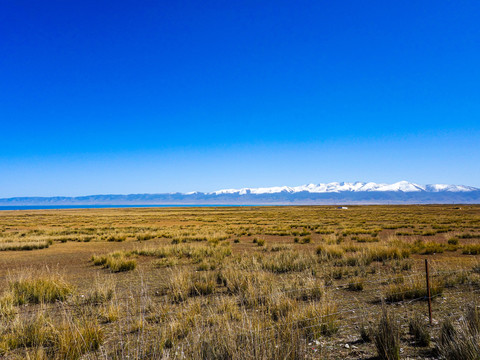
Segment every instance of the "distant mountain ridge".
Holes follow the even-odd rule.
[[[422,185],[406,181],[401,181],[393,184],[366,182],[336,182],[304,185],[291,187],[287,186],[257,188],[225,189],[206,193],[202,192],[151,194],[107,195],[95,195],[75,197],[17,197],[0,199],[0,206],[27,206],[76,205],[177,205],[186,204],[193,205],[216,204],[223,205],[227,204],[268,205],[363,204],[427,204],[450,203],[480,204],[480,189],[473,187],[462,185],[436,184]]]
[[[209,194],[232,194],[236,193],[241,195],[247,193],[258,194],[286,192],[295,193],[304,191],[312,193],[318,193],[339,192],[350,191],[357,192],[366,191],[370,192],[375,191],[379,191],[383,192],[390,191],[413,192],[441,192],[445,191],[452,192],[459,192],[480,191],[476,188],[462,185],[437,184],[421,185],[405,181],[401,181],[393,184],[388,184],[382,183],[378,184],[373,182],[335,182],[329,183],[311,184],[293,187],[284,186],[280,187],[256,188],[230,189],[218,190]]]

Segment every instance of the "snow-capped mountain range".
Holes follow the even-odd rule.
[[[258,188],[227,189],[210,192],[204,192],[149,194],[111,195],[95,195],[75,197],[20,197],[0,199],[0,208],[9,208],[27,206],[42,206],[53,207],[57,206],[124,205],[255,205],[306,205],[347,204],[450,204],[454,203],[473,204],[480,204],[480,189],[468,186],[440,184],[421,185],[405,181],[390,184],[369,182],[339,182],[312,184],[291,187],[285,186]]]
[[[401,192],[461,192],[478,191],[479,189],[472,187],[461,185],[437,184],[420,185],[406,181],[402,181],[391,184],[370,182],[336,182],[304,185],[292,187],[286,186],[276,187],[256,188],[226,189],[215,191],[209,194],[236,194],[243,195],[248,193],[253,194],[268,194],[284,192],[293,193],[303,192],[316,193],[362,192],[365,191],[370,192],[375,191],[386,192],[388,191]]]

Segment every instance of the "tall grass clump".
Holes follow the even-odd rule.
[[[445,244],[432,242],[427,242],[425,243],[421,241],[417,241],[412,248],[413,252],[423,255],[430,255],[443,253],[446,250],[448,250]],[[450,247],[455,247],[454,245],[450,245]]]
[[[21,348],[48,347],[53,345],[54,340],[53,333],[54,329],[48,319],[43,312],[38,312],[32,316],[26,317],[17,317],[10,325],[2,337],[2,348],[6,351]]]
[[[47,240],[45,241],[40,241],[18,242],[14,242],[0,243],[0,251],[7,251],[34,250],[48,248],[52,243],[52,241]]]
[[[127,238],[128,237],[124,234],[112,234],[107,237],[106,240],[110,242],[122,242],[126,240]]]
[[[124,253],[120,252],[115,252],[104,256],[99,256],[93,255],[91,260],[95,266],[102,266],[105,268],[109,269],[113,272],[119,272],[130,271],[135,269],[137,265],[136,259],[129,259]]]
[[[131,251],[128,254],[144,256],[150,256],[162,259],[163,258],[171,258],[184,259],[189,262],[197,264],[208,258],[220,263],[225,258],[232,254],[231,248],[228,243],[224,246],[208,245],[175,244],[171,245],[158,247],[148,247],[141,249]]]
[[[428,295],[425,283],[422,278],[410,278],[407,282],[401,277],[398,282],[391,285],[387,288],[385,295],[385,302],[397,302],[407,300],[411,300],[415,299],[422,300],[427,300]],[[444,289],[444,283],[440,280],[435,279],[432,283],[430,287],[430,293],[431,297],[435,297],[442,294]]]
[[[316,249],[316,253],[320,258],[322,260],[339,259],[343,257],[344,255],[344,249],[336,245],[319,245]]]
[[[299,309],[298,312],[292,314],[292,317],[297,319],[296,323],[306,339],[310,341],[316,339],[322,335],[330,336],[338,332],[339,327],[338,324],[338,319],[336,314],[337,310],[336,304],[328,300],[325,300],[320,303],[313,303],[309,304],[305,307]]]
[[[174,303],[180,303],[186,300],[190,297],[208,295],[214,292],[217,282],[214,274],[205,272],[193,273],[184,269],[185,270],[171,271],[170,272],[167,283],[164,291]]]
[[[454,360],[478,360],[480,357],[480,341],[478,317],[478,310],[470,308],[467,312],[465,318],[460,321],[459,325],[456,328],[448,317],[442,324],[439,339],[438,351],[443,359]]]
[[[37,354],[41,354],[40,359],[70,359],[75,360],[79,359],[88,352],[98,350],[104,340],[104,331],[94,318],[85,318],[75,319],[70,316],[64,315],[62,322],[58,322],[47,316],[43,312],[39,312],[32,316],[19,317],[12,322],[3,336],[1,347],[6,351],[18,349],[32,349],[36,350]]]
[[[360,324],[359,331],[361,339],[364,343],[368,343],[372,341],[373,330],[370,324],[363,320]]]
[[[237,360],[258,359],[285,360],[293,360],[306,359],[308,355],[307,350],[306,342],[298,328],[290,326],[280,326],[264,331],[258,331],[257,323],[246,323],[248,330],[244,333],[238,333],[238,329],[234,324],[227,322],[221,322],[217,326],[205,329],[194,329],[190,340],[191,346],[185,348],[185,357],[189,359],[216,360],[220,360],[233,359]]]
[[[358,279],[353,279],[348,283],[347,288],[348,290],[353,291],[362,291],[364,288],[364,280],[360,278],[356,278]]]
[[[286,251],[280,252],[274,255],[266,256],[261,259],[262,269],[270,271],[274,273],[278,273],[297,272],[305,270],[311,267],[314,263],[314,259],[307,254],[294,251]]]
[[[278,285],[275,281],[275,275],[260,270],[258,271],[248,271],[240,269],[235,266],[227,266],[217,274],[217,282],[225,287],[228,294],[235,295],[238,297],[238,302],[248,307],[253,307],[265,304],[272,295],[278,292]]]
[[[111,300],[115,293],[115,284],[113,279],[109,278],[101,280],[97,277],[94,281],[93,285],[86,293],[81,295],[80,297],[82,301],[80,302],[87,304],[100,304]]]
[[[382,262],[388,260],[398,260],[407,258],[410,256],[410,252],[407,248],[393,247],[388,247],[382,246],[384,247],[373,247],[369,249],[368,255],[370,261],[375,261]]]
[[[53,274],[44,274],[37,277],[31,275],[25,276],[21,276],[17,279],[9,281],[9,288],[12,294],[14,303],[17,305],[29,304],[50,303],[57,301],[65,301],[69,295],[73,292],[73,287],[62,279],[60,276]]]
[[[480,254],[480,244],[473,244],[469,245],[465,245],[463,248],[462,253],[466,255],[476,255]]]
[[[424,347],[429,346],[430,342],[430,335],[427,324],[423,318],[419,314],[410,319],[409,324],[409,331],[410,335],[412,335],[416,345]]]
[[[103,329],[98,323],[96,319],[84,317],[76,320],[69,319],[65,319],[61,326],[55,327],[53,347],[53,353],[55,358],[62,359],[70,359],[74,360],[79,359],[86,353],[98,350],[104,341],[105,334]]]
[[[148,232],[143,232],[145,233],[140,233],[136,235],[137,240],[140,241],[144,241],[149,240],[155,238],[155,234]]]
[[[377,327],[374,331],[374,342],[377,350],[378,358],[381,360],[400,360],[400,330],[395,317],[387,312],[386,308],[384,306],[380,320]]]
[[[0,298],[0,320],[9,319],[13,317],[15,315],[16,311],[13,292],[9,290],[4,293]]]

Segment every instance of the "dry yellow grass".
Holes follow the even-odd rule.
[[[382,301],[408,326],[411,313],[426,314],[426,303],[422,301],[409,302],[425,296],[424,258],[430,261],[434,316],[438,321],[476,299],[480,285],[478,246],[480,239],[480,206],[462,206],[460,210],[450,206],[354,206],[345,211],[324,207],[159,208],[0,212],[0,281],[3,291],[0,295],[0,356],[9,359],[27,358],[46,359],[86,358],[151,359],[178,358],[231,359],[368,358],[377,354],[373,343],[351,343],[360,338],[365,318],[378,318],[382,311]],[[404,332],[400,338],[405,356],[416,356],[417,350]],[[435,346],[435,342],[421,350],[428,353]],[[49,244],[43,248],[31,244]]]

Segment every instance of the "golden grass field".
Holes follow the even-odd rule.
[[[9,359],[375,359],[417,358],[478,359],[480,318],[476,303],[480,288],[480,205],[430,206],[354,206],[345,211],[329,206],[282,207],[155,208],[0,211],[0,357]],[[428,326],[424,258],[429,260],[433,318],[433,326]]]

